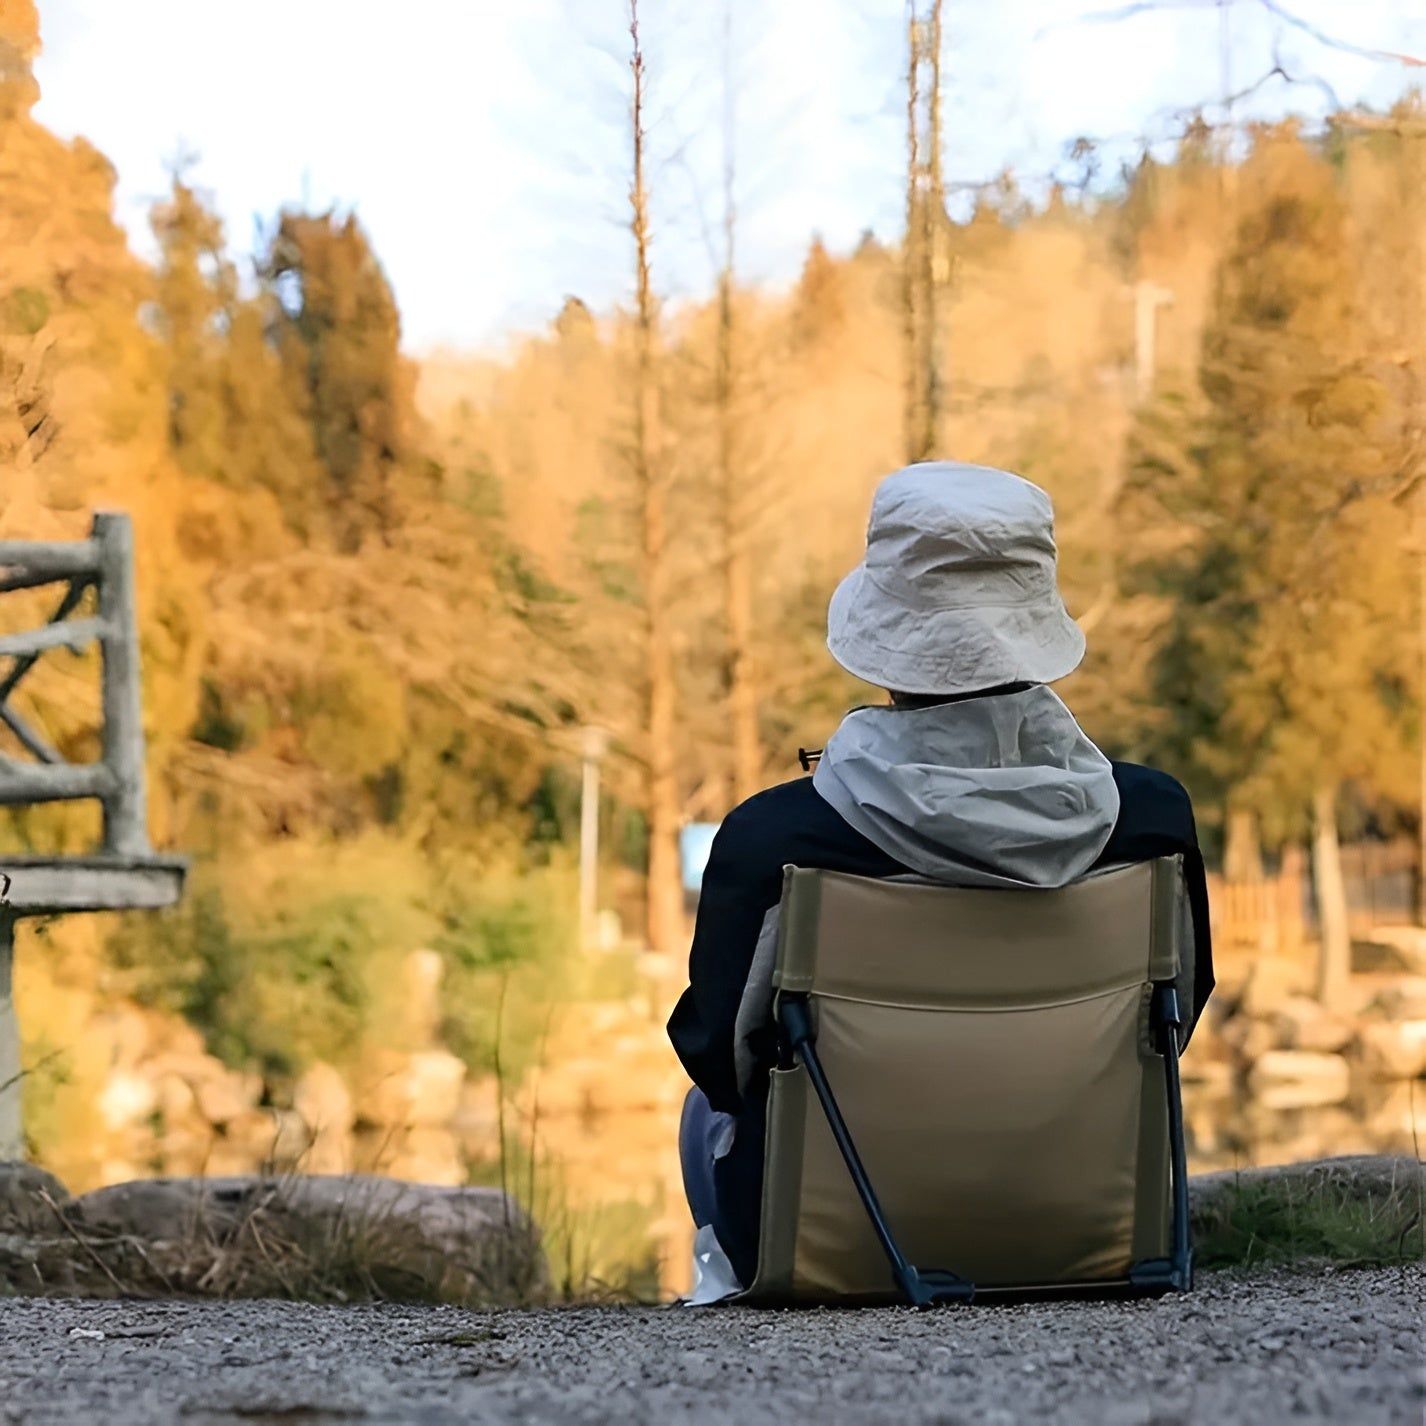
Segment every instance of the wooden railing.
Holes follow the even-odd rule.
[[[1212,873],[1208,879],[1215,942],[1224,947],[1290,955],[1317,934],[1310,879],[1305,869],[1287,870],[1249,882],[1232,882]],[[1410,923],[1415,917],[1416,848],[1408,841],[1364,842],[1344,845],[1341,853],[1349,907],[1349,922],[1353,935],[1366,937],[1374,926]]]
[[[133,576],[133,535],[128,515],[120,513],[96,514],[88,540],[61,543],[0,542],[0,594],[62,583],[66,587],[47,623],[35,629],[0,636],[0,656],[14,660],[0,679],[0,720],[34,761],[0,755],[0,804],[29,804],[87,798],[99,799],[103,809],[103,851],[128,856],[148,854],[138,644]],[[79,764],[68,762],[12,703],[13,695],[45,652],[62,647],[77,651],[96,641],[101,654],[102,744],[98,762]],[[88,589],[97,590],[97,614],[76,617]]]
[[[1251,882],[1232,883],[1219,876],[1209,875],[1209,896],[1216,943],[1226,948],[1252,949],[1278,954],[1291,954],[1303,943],[1306,933],[1302,911],[1304,889],[1300,875],[1284,875]]]

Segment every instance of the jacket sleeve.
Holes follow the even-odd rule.
[[[1158,770],[1130,763],[1115,762],[1112,767],[1121,798],[1120,818],[1099,863],[1145,860],[1164,855],[1181,854],[1194,938],[1194,990],[1189,1031],[1190,1036],[1214,988],[1210,918],[1205,868],[1189,794],[1177,780]]]
[[[759,806],[763,793],[731,812],[715,836],[703,877],[689,962],[689,985],[677,1004],[668,1023],[669,1038],[689,1075],[717,1111],[736,1112],[740,1107],[734,1052],[736,1017],[764,916],[780,899],[782,867],[775,839],[766,835],[766,818]]]

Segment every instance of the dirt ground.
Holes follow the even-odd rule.
[[[1207,1277],[1189,1297],[1137,1303],[1064,1303],[943,1310],[784,1311],[610,1306],[488,1312],[401,1306],[328,1308],[279,1302],[105,1302],[33,1299],[0,1299],[0,1422],[215,1426],[219,1423],[751,1422],[760,1420],[1006,1424],[1034,1420],[1127,1426],[1131,1424],[1323,1422],[1420,1426],[1426,1416],[1426,1269],[1414,1268]]]

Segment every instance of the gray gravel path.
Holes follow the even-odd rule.
[[[753,1422],[758,1421],[1002,1423],[1036,1420],[1127,1426],[1131,1423],[1326,1422],[1420,1426],[1426,1416],[1426,1347],[1422,1341],[1426,1270],[1417,1268],[1205,1278],[1193,1296],[1154,1303],[1047,1304],[918,1314],[902,1310],[785,1312],[608,1307],[488,1312],[398,1306],[331,1308],[273,1302],[142,1303],[0,1299],[0,1422],[212,1426],[218,1423]]]

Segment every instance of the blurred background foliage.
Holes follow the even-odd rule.
[[[89,142],[60,140],[32,117],[37,22],[31,0],[7,0],[0,27],[0,533],[17,539],[80,537],[95,505],[127,508],[136,522],[154,840],[196,856],[190,897],[173,915],[98,926],[75,956],[144,1002],[184,1014],[222,1057],[280,1076],[402,1040],[383,995],[400,953],[428,946],[446,963],[446,1042],[475,1068],[492,1065],[501,1004],[514,1060],[537,1055],[544,1001],[597,973],[573,956],[579,728],[608,728],[607,899],[636,928],[646,843],[639,525],[628,476],[637,392],[634,318],[569,299],[555,322],[495,358],[404,353],[396,299],[355,214],[286,210],[270,217],[256,261],[235,258],[195,170],[181,165],[151,217],[158,258],[142,262],[113,218],[114,171]],[[1063,690],[1089,732],[1110,754],[1162,763],[1191,786],[1214,855],[1233,825],[1262,853],[1306,841],[1314,817],[1389,832],[1415,826],[1420,715],[1410,532],[1423,443],[1426,113],[1418,96],[1386,114],[1341,113],[1313,134],[1288,120],[1233,138],[1191,122],[1173,158],[1145,157],[1112,184],[1031,203],[1010,174],[980,190],[965,222],[934,213],[942,392],[936,453],[1017,469],[1054,495],[1068,603],[1089,630],[1090,657]],[[812,240],[799,283],[784,293],[727,279],[718,299],[658,309],[654,352],[669,519],[664,563],[677,684],[676,789],[681,819],[718,818],[745,784],[795,776],[797,745],[819,746],[848,705],[874,696],[832,666],[822,644],[827,592],[857,557],[873,483],[905,460],[905,254],[870,237],[845,254]],[[94,730],[84,663],[56,657],[29,681],[25,711],[58,747],[79,756]],[[49,807],[2,814],[6,845],[74,848],[93,838],[92,808]],[[726,699],[735,654],[756,690],[754,766],[734,767]],[[730,647],[724,571],[729,539],[745,554],[752,619],[746,648]],[[1136,325],[1151,301],[1151,351]]]

